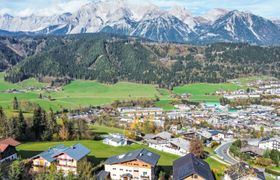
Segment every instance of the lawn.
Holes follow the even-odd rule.
[[[112,127],[108,127],[103,125],[93,124],[95,125],[90,125],[90,128],[93,132],[98,133],[107,133],[105,134],[111,133],[115,133],[124,134],[124,130],[119,128]]]
[[[157,102],[156,101],[155,106],[162,108],[164,111],[170,111],[175,109],[174,105],[170,104],[174,101],[170,100],[161,100]]]
[[[175,87],[173,91],[174,93],[179,94],[187,93],[191,94],[190,100],[192,101],[199,102],[218,102],[220,97],[221,96],[212,95],[212,93],[214,93],[219,90],[223,90],[232,91],[237,90],[241,88],[241,86],[235,84],[229,83],[220,83],[216,84],[210,83],[196,83],[194,84],[190,84],[188,85]]]
[[[122,154],[124,153],[142,148],[146,148],[152,151],[161,155],[160,162],[159,160],[159,165],[164,166],[171,166],[173,161],[174,160],[178,158],[178,156],[162,152],[155,150],[149,148],[144,145],[134,144],[129,146],[119,147],[114,147],[107,145],[103,144],[102,141],[86,140],[81,140],[80,141],[76,141],[54,142],[37,142],[25,143],[19,146],[18,147],[19,155],[23,158],[29,158],[41,152],[46,150],[50,147],[60,144],[64,144],[65,146],[69,146],[73,145],[77,143],[81,143],[82,144],[91,150],[89,157],[92,158],[94,163],[96,164],[101,162],[114,155]]]
[[[179,158],[178,156],[148,148],[147,146],[138,144],[134,144],[129,146],[119,147],[115,147],[103,144],[102,141],[86,140],[79,141],[75,141],[55,142],[35,142],[25,143],[17,147],[19,154],[22,158],[29,158],[41,152],[46,150],[50,147],[60,144],[64,144],[65,146],[69,146],[73,145],[77,143],[81,143],[82,144],[91,150],[91,152],[89,155],[90,159],[93,160],[94,164],[97,164],[101,162],[114,155],[122,154],[131,151],[136,150],[142,148],[147,148],[153,152],[158,153],[161,157],[158,163],[158,165],[165,169],[166,171],[170,172],[171,170],[173,161]],[[205,159],[209,164],[212,170],[214,170],[218,176],[216,177],[221,177],[226,167],[222,164],[210,158]]]
[[[209,157],[205,160],[208,164],[209,164],[215,175],[217,179],[222,179],[223,174],[224,176],[224,172],[226,169],[228,167],[223,164]]]
[[[73,145],[77,143],[81,143],[82,144],[91,150],[91,152],[89,155],[90,159],[96,164],[101,162],[114,155],[122,154],[131,151],[143,148],[147,148],[153,152],[158,153],[161,157],[158,163],[158,165],[162,167],[167,173],[170,173],[172,169],[172,165],[173,161],[179,158],[179,156],[163,152],[150,148],[145,145],[138,144],[134,144],[129,146],[119,147],[115,147],[103,144],[102,141],[88,140],[81,140],[79,141],[75,141],[53,142],[32,142],[24,143],[17,147],[19,154],[22,158],[29,158],[41,152],[46,150],[50,147],[60,144],[64,144],[65,146],[69,146]],[[115,128],[98,125],[89,126],[94,132],[102,134],[113,133],[123,133],[122,129]],[[222,164],[210,158],[205,159],[209,164],[212,170],[218,173],[218,178],[220,178],[220,175],[223,174],[224,170],[226,167]]]
[[[93,161],[93,162],[97,164],[111,156],[120,154],[135,150],[142,148],[146,148],[152,151],[161,155],[161,157],[159,161],[159,165],[166,167],[170,167],[172,164],[173,160],[177,159],[179,157],[178,156],[167,153],[166,153],[149,148],[147,146],[138,144],[134,144],[129,146],[119,147],[115,147],[107,145],[102,143],[102,141],[88,140],[82,140],[78,141],[74,141],[56,142],[33,142],[25,143],[17,147],[19,154],[22,158],[29,158],[41,152],[46,150],[50,147],[60,144],[64,144],[65,146],[69,146],[73,145],[77,143],[81,143],[82,144],[91,150],[91,152],[89,156]],[[97,133],[103,134],[114,133],[123,133],[123,130],[121,129],[116,128],[112,127],[108,127],[101,125],[93,125],[89,127],[91,128],[90,129]]]

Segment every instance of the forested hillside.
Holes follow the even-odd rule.
[[[32,55],[40,51],[39,47],[42,42],[43,44],[44,39],[40,38],[39,39],[35,38],[29,39],[22,38],[18,39],[14,38],[0,37],[0,71],[2,71],[16,64],[27,57]]]
[[[247,75],[271,75],[280,78],[280,47],[263,47],[253,46],[246,44],[230,44],[222,43],[205,46],[198,46],[174,44],[158,44],[132,38],[123,37],[119,37],[103,34],[86,34],[82,35],[44,37],[34,39],[30,38],[21,38],[16,41],[25,42],[32,42],[34,48],[29,48],[29,52],[24,55],[14,59],[12,55],[10,61],[15,61],[12,65],[17,64],[11,68],[7,68],[6,81],[17,82],[30,77],[41,77],[46,76],[63,77],[67,77],[79,79],[95,79],[101,82],[114,83],[118,81],[123,80],[145,83],[152,83],[171,88],[176,85],[192,82],[223,82],[229,79],[236,78]],[[8,58],[0,58],[0,62],[6,62]],[[10,54],[14,54],[8,50],[3,54]]]

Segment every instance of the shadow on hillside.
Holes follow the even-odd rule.
[[[19,150],[18,153],[19,157],[24,158],[22,159],[27,159],[39,154],[40,153],[44,151],[33,151]]]
[[[107,158],[97,158],[93,156],[88,156],[88,159],[89,161],[94,163],[94,165],[100,164],[100,163],[105,161]]]
[[[108,135],[108,133],[104,132],[95,132],[94,131],[92,132],[96,135],[102,136],[103,135]]]
[[[172,173],[172,166],[158,166],[158,170],[159,172],[158,173],[161,171],[165,172],[167,175],[171,175]]]

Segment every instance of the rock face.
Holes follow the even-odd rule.
[[[183,7],[177,6],[173,7],[168,10],[163,10],[159,7],[151,4],[137,5],[127,3],[121,0],[109,0],[91,3],[83,6],[76,12],[50,16],[46,17],[33,15],[26,17],[16,17],[6,14],[0,16],[0,35],[6,36],[9,35],[17,35],[26,34],[30,35],[53,34],[58,35],[101,32],[132,36],[136,36],[162,42],[177,42],[181,43],[188,42],[201,44],[219,42],[246,42],[255,44],[266,45],[280,44],[280,23],[276,20],[273,21],[250,13],[242,12],[236,10],[232,11],[221,9],[216,9],[212,10],[203,17],[195,17]]]

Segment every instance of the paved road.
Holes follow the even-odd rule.
[[[231,146],[232,142],[227,142],[222,144],[215,150],[215,151],[217,155],[225,161],[231,164],[235,164],[239,162],[236,160],[228,154],[230,146]]]

